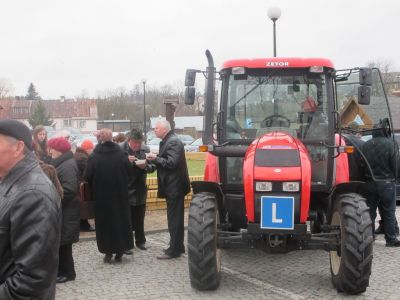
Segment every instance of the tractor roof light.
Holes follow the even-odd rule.
[[[322,67],[324,66],[312,66],[309,68],[309,72],[312,73],[323,73],[324,68]]]
[[[232,74],[235,75],[242,75],[246,73],[246,71],[245,67],[233,67],[232,70]]]

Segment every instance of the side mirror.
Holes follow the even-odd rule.
[[[189,87],[190,86],[194,86],[196,77],[197,70],[191,69],[187,69],[186,71],[185,82],[185,86]]]
[[[372,78],[372,69],[370,68],[361,68],[360,70],[359,77],[359,81],[360,85],[362,85],[371,86],[373,81]]]
[[[370,104],[371,88],[371,87],[363,85],[362,85],[358,87],[358,104],[363,105],[368,105]]]
[[[185,90],[185,104],[188,105],[192,105],[194,104],[195,96],[195,88],[191,86],[187,86]]]

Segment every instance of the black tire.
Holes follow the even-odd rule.
[[[356,294],[364,292],[369,284],[373,255],[373,239],[372,222],[370,216],[369,209],[366,204],[366,200],[358,194],[352,193],[340,195],[335,204],[331,220],[331,225],[340,225],[341,229],[340,231],[341,235],[340,242],[339,251],[330,251],[330,266],[333,284],[339,292],[344,292],[350,294]]]
[[[211,193],[198,193],[193,196],[189,209],[188,232],[188,261],[191,286],[199,290],[211,290],[215,289],[219,286],[221,269],[220,251],[217,247],[217,226],[219,222],[219,216],[217,206],[217,200],[215,194]]]

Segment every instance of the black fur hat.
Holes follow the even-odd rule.
[[[143,139],[143,135],[142,132],[137,129],[136,130],[135,128],[131,130],[128,134],[128,138],[130,139],[137,140],[141,140]]]

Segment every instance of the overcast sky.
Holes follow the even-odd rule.
[[[149,85],[178,84],[183,81],[186,68],[206,68],[205,49],[211,49],[217,67],[226,59],[268,57],[273,55],[272,23],[267,16],[267,9],[272,6],[280,6],[282,14],[277,23],[277,56],[327,57],[331,59],[337,68],[362,66],[371,61],[384,61],[390,63],[393,71],[400,69],[400,0],[334,0],[277,0],[273,1],[253,0],[148,0],[144,1],[124,0],[0,0],[0,78],[5,78],[13,84],[15,95],[25,95],[29,84],[33,82],[41,96],[46,99],[64,96],[69,98],[79,95],[84,91],[93,98],[97,92],[112,88],[124,87],[128,90],[145,78]]]

